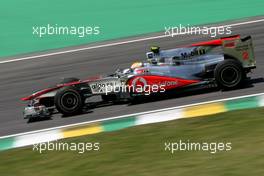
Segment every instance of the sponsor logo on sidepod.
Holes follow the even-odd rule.
[[[139,84],[137,83],[142,83],[143,84],[142,87],[145,87],[147,84],[146,78],[145,80],[143,77],[139,77],[135,78],[132,82],[132,86],[135,87]]]

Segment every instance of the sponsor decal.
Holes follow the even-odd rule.
[[[206,53],[205,49],[196,49],[196,47],[193,51],[189,52],[187,52],[181,53],[182,58],[188,58],[198,55],[202,55]]]
[[[132,86],[136,88],[139,84],[141,86],[144,87],[147,85],[147,81],[142,77],[139,77],[135,78],[132,82]]]
[[[249,59],[249,55],[247,51],[244,51],[242,54],[243,60],[248,60]]]

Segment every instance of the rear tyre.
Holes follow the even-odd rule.
[[[245,73],[242,66],[239,61],[228,59],[221,62],[216,66],[214,74],[215,78],[216,81],[219,87],[223,89],[232,89],[237,87],[241,84],[245,77]]]
[[[64,115],[69,116],[73,115],[78,114],[82,111],[84,104],[84,99],[83,97],[78,90],[78,89],[72,86],[68,87],[65,87],[61,89],[56,93],[54,101],[56,107],[58,111]]]

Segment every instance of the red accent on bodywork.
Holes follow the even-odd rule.
[[[236,36],[227,37],[214,40],[207,41],[195,43],[190,46],[218,46],[222,45],[223,41],[230,40],[239,39],[240,37],[240,35],[236,35]]]
[[[229,48],[233,48],[235,46],[235,42],[229,42],[231,43],[227,43],[223,46]]]
[[[242,54],[242,56],[244,60],[248,60],[249,58],[249,53],[246,51],[245,50]]]
[[[50,92],[55,90],[61,87],[53,87],[55,88],[50,88],[42,90],[31,95],[26,97],[21,98],[22,101],[26,101],[31,100],[37,97]]]
[[[91,81],[98,80],[96,79],[100,79],[103,77],[99,76],[95,76],[93,77],[89,77],[91,78],[82,81],[70,82],[72,83],[59,84],[52,88],[50,88],[44,89],[33,94],[29,96],[21,98],[20,100],[25,101],[31,100],[36,98],[42,95],[53,91],[61,88],[67,86],[76,85],[82,83],[87,83]]]
[[[147,72],[148,72],[147,68],[137,68],[133,71],[137,74],[143,74]]]
[[[164,85],[164,89],[167,90],[168,90],[185,86],[195,83],[200,82],[199,80],[190,80],[179,78],[162,76],[150,75],[141,76],[136,76],[130,79],[127,84],[132,87],[136,88],[138,86],[142,86],[142,83],[146,82],[148,86],[149,86],[158,85],[156,86]],[[143,81],[142,79],[143,77]]]

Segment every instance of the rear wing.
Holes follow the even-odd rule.
[[[223,40],[222,47],[223,47],[223,51],[225,55],[225,57],[229,57],[238,59],[242,64],[243,67],[246,68],[255,68],[256,66],[256,62],[254,53],[254,49],[252,40],[251,36],[248,36],[244,38],[239,38],[231,40]]]
[[[255,59],[253,45],[251,36],[248,36],[244,38],[241,38],[240,35],[233,35],[235,36],[231,36],[218,39],[200,42],[196,43],[180,48],[173,49],[167,50],[160,50],[160,48],[156,46],[152,47],[151,48],[151,52],[147,52],[146,55],[147,59],[151,60],[156,62],[160,60],[164,57],[171,57],[175,58],[186,59],[194,57],[198,55],[202,55],[207,53],[211,51],[213,48],[218,47],[222,47],[222,54],[224,55],[225,59],[228,58],[237,60],[242,64],[243,68],[252,69],[256,67],[256,61]]]
[[[256,62],[254,54],[254,49],[252,40],[251,36],[247,36],[243,38],[240,37],[240,35],[234,35],[236,36],[231,36],[209,41],[201,42],[190,45],[193,46],[203,46],[207,47],[209,46],[213,47],[216,46],[220,46],[222,47],[225,58],[229,58],[236,59],[241,62],[242,66],[245,68],[255,68],[256,66]]]

